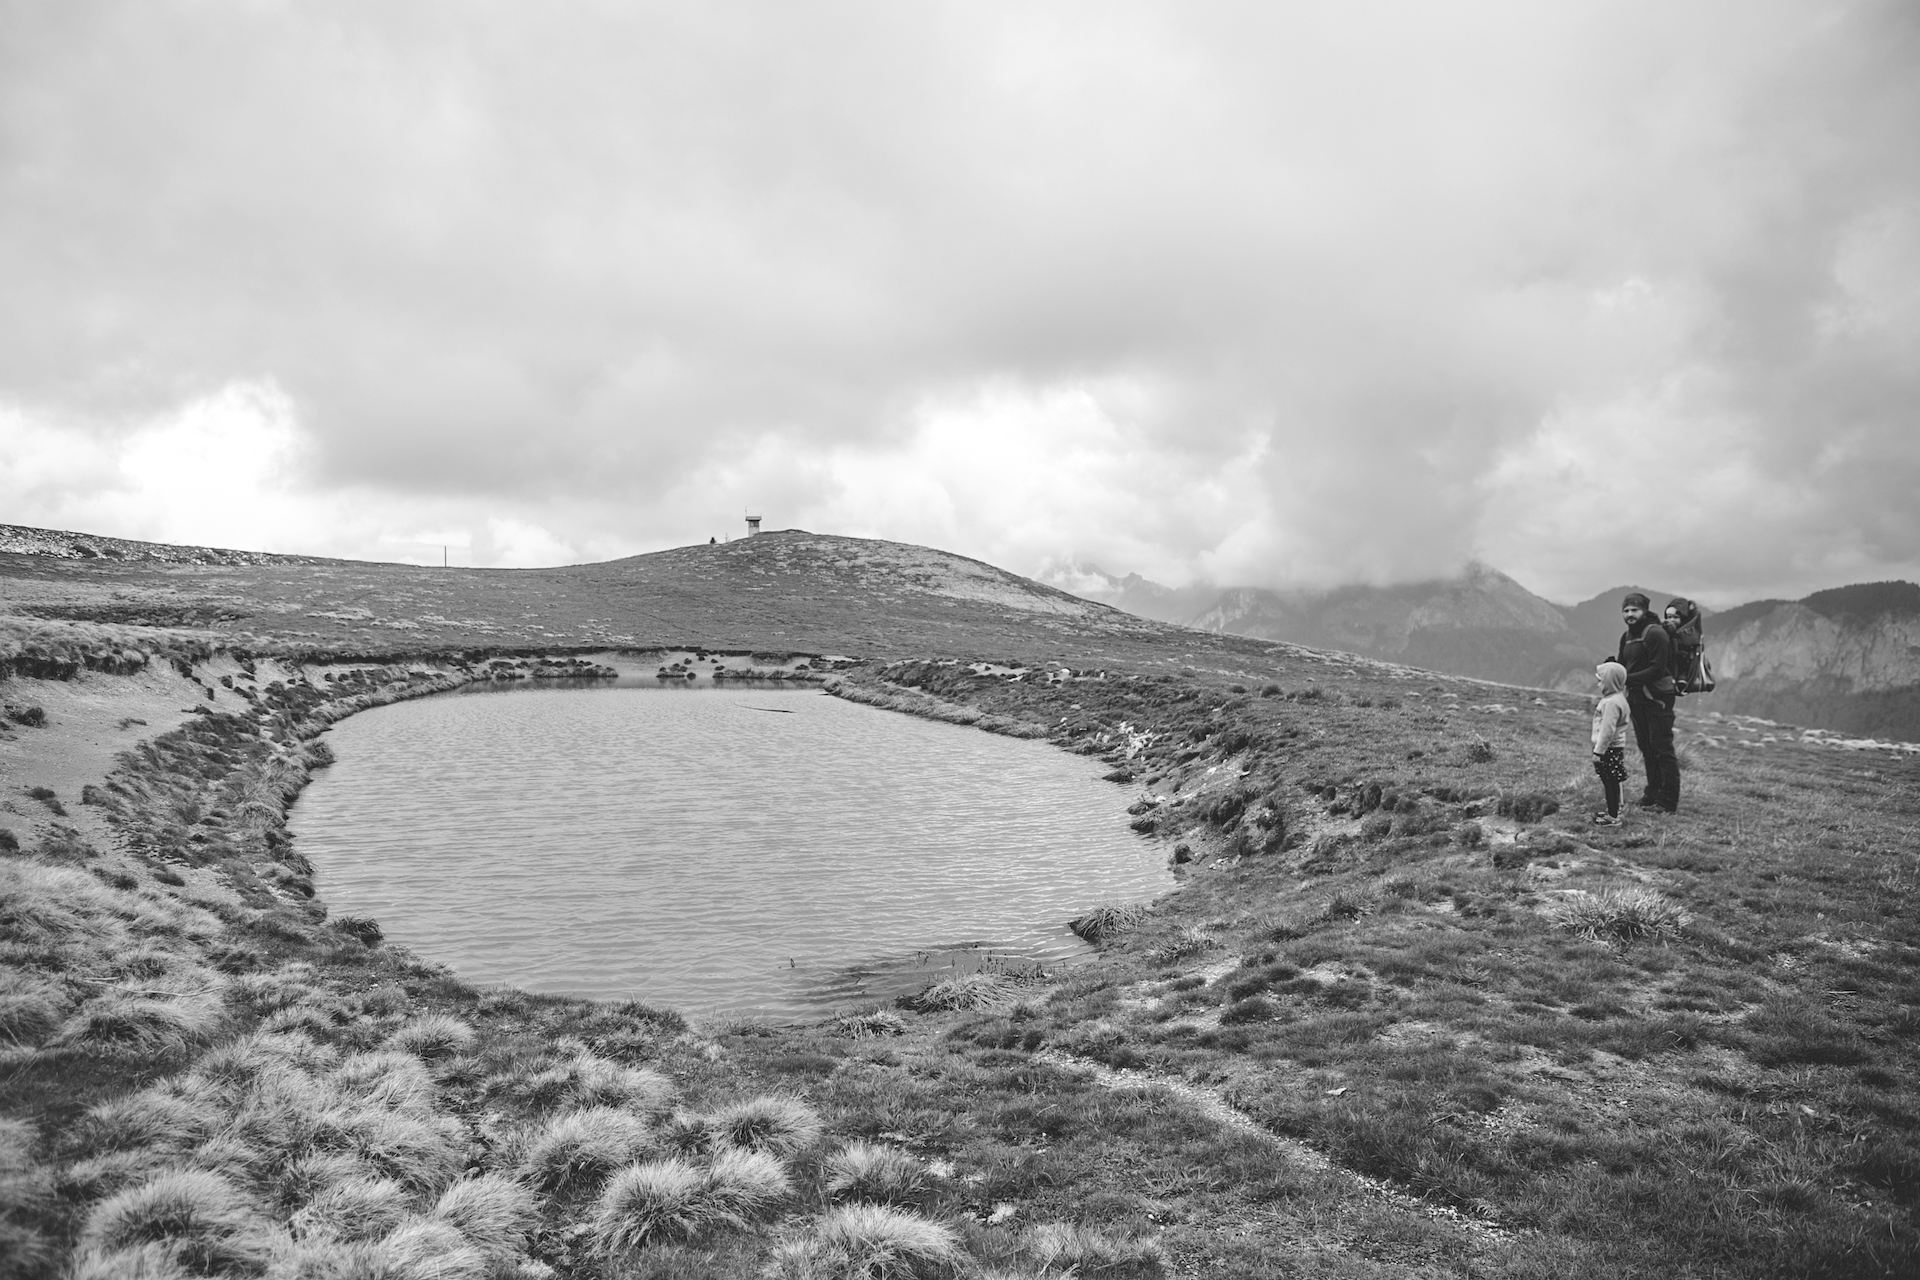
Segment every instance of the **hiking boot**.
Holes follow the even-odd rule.
[[[1599,826],[1620,826],[1622,821],[1620,817],[1602,812],[1594,814],[1592,818],[1592,824]]]
[[[1642,809],[1661,809],[1666,807],[1660,802],[1650,797],[1639,800],[1636,804],[1636,807]]]

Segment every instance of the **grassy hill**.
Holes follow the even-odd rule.
[[[0,1275],[579,1276],[1896,1276],[1920,1268],[1920,947],[1919,762],[1737,720],[1683,720],[1684,811],[1591,828],[1585,703],[1283,644],[1162,627],[937,551],[794,532],[568,569],[488,572],[334,562],[219,562],[188,555],[0,554],[0,832]],[[1104,760],[1184,879],[1146,914],[1086,906],[1098,958],[1049,983],[978,975],[815,1026],[689,1025],[675,1011],[482,989],[382,941],[377,921],[333,918],[285,825],[286,806],[328,757],[324,728],[359,709],[538,664],[516,657],[694,645],[764,657],[841,654],[834,692],[861,702],[1033,737]]]

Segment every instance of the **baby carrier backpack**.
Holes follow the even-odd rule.
[[[1711,665],[1705,651],[1702,624],[1698,607],[1689,600],[1682,604],[1682,618],[1677,626],[1663,622],[1672,642],[1670,646],[1671,673],[1678,694],[1713,692],[1715,685]]]

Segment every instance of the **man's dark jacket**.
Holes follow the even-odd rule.
[[[1643,619],[1638,630],[1630,626],[1622,635],[1617,659],[1627,670],[1626,686],[1630,697],[1636,694],[1647,697],[1672,697],[1676,691],[1671,672],[1672,640],[1663,624],[1649,615]]]

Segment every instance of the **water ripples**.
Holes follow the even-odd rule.
[[[292,824],[335,913],[375,916],[391,938],[475,981],[587,996],[634,997],[702,1013],[806,1015],[888,996],[946,967],[1060,962],[1084,950],[1063,922],[1097,902],[1147,900],[1172,884],[1163,852],[1128,831],[1122,790],[1099,780],[1095,763],[1048,746],[857,706],[810,690],[604,688],[451,694],[368,711],[329,731],[338,762],[320,775],[296,805]]]

